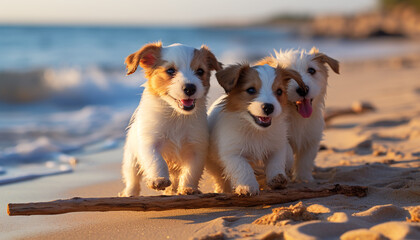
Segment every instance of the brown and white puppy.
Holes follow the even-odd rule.
[[[320,53],[318,49],[313,48],[308,52],[301,50],[292,50],[275,52],[275,57],[268,57],[260,61],[258,65],[268,64],[274,67],[280,66],[289,68],[299,72],[306,87],[302,88],[292,81],[287,90],[288,96],[288,106],[290,110],[289,120],[290,124],[289,133],[289,142],[294,154],[293,171],[293,177],[295,181],[302,182],[313,181],[312,173],[315,158],[319,149],[319,145],[323,135],[324,123],[323,113],[325,105],[325,99],[327,87],[328,71],[326,64],[336,73],[339,74],[339,62],[323,53]],[[293,156],[289,156],[289,161],[293,161]]]
[[[253,163],[259,163],[265,166],[266,180],[269,187],[273,189],[286,187],[287,181],[285,171],[287,138],[287,85],[291,77],[304,86],[297,72],[280,68],[274,68],[267,65],[250,67],[248,63],[230,66],[220,71],[216,75],[218,81],[228,94],[218,99],[212,106],[209,111],[210,144],[208,157],[206,163],[206,168],[216,182],[215,187],[215,192],[231,192],[231,182],[237,194],[253,195],[259,193],[259,186],[252,167]]]
[[[221,70],[221,65],[207,47],[203,46],[198,49],[179,44],[163,47],[160,42],[146,45],[138,51],[128,56],[125,61],[128,71],[127,75],[134,73],[139,65],[144,69],[147,80],[141,100],[131,119],[128,129],[122,167],[122,172],[125,188],[119,196],[138,196],[140,192],[140,181],[143,176],[149,187],[158,190],[163,190],[172,184],[172,193],[189,194],[198,193],[198,185],[203,169],[208,146],[208,133],[206,109],[206,96],[209,89],[210,74],[212,70]]]

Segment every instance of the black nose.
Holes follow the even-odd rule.
[[[274,109],[274,105],[269,103],[264,103],[263,105],[262,103],[262,108],[264,112],[267,116],[271,114],[272,112],[273,114]]]
[[[297,92],[299,96],[304,97],[308,94],[309,90],[309,87],[307,86],[305,86],[305,89],[304,89],[300,87],[296,89],[296,93]]]
[[[196,86],[193,84],[186,84],[183,89],[184,93],[188,96],[192,96],[196,91]]]

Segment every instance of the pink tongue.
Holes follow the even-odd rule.
[[[311,116],[312,112],[312,107],[311,103],[309,99],[305,99],[302,101],[297,101],[296,103],[298,110],[299,114],[304,118],[309,118]]]
[[[193,99],[182,99],[181,102],[184,106],[189,107],[193,105],[194,101]]]
[[[260,121],[265,123],[270,122],[271,118],[269,117],[258,117]]]

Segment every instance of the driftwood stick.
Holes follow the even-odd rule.
[[[365,197],[367,193],[367,187],[355,186],[338,185],[314,189],[305,188],[301,189],[295,189],[291,188],[282,190],[270,191],[262,191],[258,196],[240,196],[233,194],[220,194],[212,193],[193,195],[185,195],[171,196],[163,195],[155,196],[133,197],[90,198],[75,198],[64,200],[59,200],[48,202],[22,203],[9,203],[7,211],[10,216],[25,215],[42,215],[59,214],[73,212],[98,211],[160,211],[176,209],[189,209],[206,208],[229,207],[250,207],[262,205],[280,204],[303,199],[325,197],[337,194],[343,194],[349,196]]]

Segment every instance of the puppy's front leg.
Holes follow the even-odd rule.
[[[141,165],[142,169],[144,172],[146,180],[148,187],[157,190],[163,190],[167,187],[171,185],[171,181],[169,179],[169,174],[168,167],[166,162],[163,158],[160,152],[162,143],[143,141],[140,145]]]
[[[267,185],[272,189],[282,189],[286,187],[287,183],[287,179],[285,171],[286,167],[286,156],[287,146],[288,145],[284,144],[286,146],[283,146],[271,155],[267,161],[266,166],[266,173]]]
[[[206,153],[207,153],[205,148],[200,149],[193,147],[183,152],[181,156],[183,162],[182,167],[181,174],[179,182],[178,194],[186,195],[201,193],[198,188],[199,181],[203,172]]]
[[[300,149],[296,154],[296,158],[295,160],[293,169],[294,181],[301,182],[310,182],[314,180],[312,175],[312,171],[314,166],[314,161],[318,152],[319,146],[319,144],[313,144],[304,149]]]
[[[139,196],[140,190],[140,181],[142,173],[140,171],[137,158],[132,154],[128,146],[130,144],[125,144],[127,145],[124,148],[124,155],[123,159],[122,172],[123,182],[125,183],[125,187],[123,191],[118,194],[118,196],[123,197]],[[128,143],[128,139],[127,142]]]
[[[226,176],[231,179],[231,180],[235,186],[235,193],[239,195],[257,195],[259,192],[259,185],[256,179],[253,169],[246,159],[238,155],[232,156],[225,156],[221,158],[221,161],[224,166],[224,171]]]

